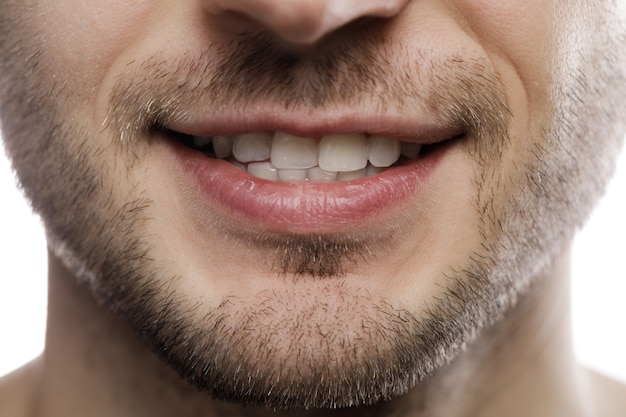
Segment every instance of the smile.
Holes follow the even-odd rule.
[[[386,223],[402,213],[410,199],[419,199],[431,176],[452,147],[464,139],[466,135],[454,130],[429,130],[430,134],[421,134],[411,137],[405,133],[386,135],[382,132],[370,133],[336,132],[311,129],[311,135],[299,129],[298,134],[287,133],[287,129],[270,130],[264,125],[262,129],[213,135],[180,133],[168,128],[162,134],[177,156],[179,171],[185,173],[185,183],[190,184],[197,211],[215,213],[238,230],[259,230],[295,234],[328,234],[352,231],[366,225]]]
[[[198,213],[198,223],[212,224],[216,221],[232,233],[249,232],[307,235],[342,234],[375,229],[397,227],[411,210],[431,203],[435,189],[432,178],[438,177],[439,167],[471,138],[471,132],[431,111],[411,114],[407,112],[371,113],[341,107],[320,109],[314,113],[298,109],[288,111],[269,105],[218,112],[211,108],[191,111],[189,116],[164,124],[151,131],[158,143],[167,146],[163,158],[175,157],[177,181],[191,212]]]
[[[182,137],[183,142],[188,146],[203,153],[209,157],[226,160],[255,177],[271,181],[349,181],[382,173],[385,169],[408,163],[418,157],[422,149],[422,144],[401,141],[377,135],[368,135],[360,133],[336,134],[327,134],[320,138],[295,136],[284,132],[257,132],[226,136]]]

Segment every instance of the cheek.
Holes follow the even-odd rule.
[[[547,88],[551,80],[552,55],[555,49],[555,34],[554,19],[556,7],[553,0],[529,0],[525,1],[511,0],[461,0],[457,5],[467,26],[470,36],[475,36],[481,44],[492,57],[505,62],[513,69],[523,85],[529,101],[544,100]]]
[[[531,61],[540,59],[550,52],[553,35],[553,19],[556,14],[554,0],[529,0],[522,2],[515,0],[494,1],[490,0],[460,0],[458,5],[469,27],[482,41],[487,43],[496,51],[514,53],[521,60]]]
[[[148,1],[102,0],[45,0],[37,3],[34,15],[41,16],[37,21],[33,22],[42,44],[38,46],[45,56],[50,69],[57,78],[80,88],[73,88],[74,93],[90,93],[97,85],[115,58],[136,39],[141,37],[141,33],[150,17],[152,7]]]

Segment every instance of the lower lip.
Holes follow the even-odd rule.
[[[173,143],[179,167],[195,186],[200,198],[208,202],[210,206],[222,212],[227,217],[243,223],[246,228],[284,233],[339,233],[380,219],[401,209],[409,199],[419,195],[442,160],[449,146],[442,146],[409,164],[388,169],[379,174],[352,181],[340,182],[273,182],[254,177],[224,160],[211,158],[182,144]]]

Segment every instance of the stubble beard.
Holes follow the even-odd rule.
[[[372,404],[402,394],[445,365],[485,327],[499,319],[527,289],[533,276],[546,265],[570,238],[575,225],[579,225],[602,188],[601,181],[581,191],[579,185],[594,164],[567,167],[560,163],[564,151],[558,138],[565,134],[579,136],[585,132],[563,132],[560,126],[586,125],[584,120],[573,120],[573,112],[555,115],[531,161],[522,169],[526,179],[506,204],[493,204],[505,184],[492,184],[484,180],[500,169],[498,158],[507,145],[506,102],[496,74],[483,62],[447,61],[449,75],[440,80],[448,94],[429,98],[476,139],[467,148],[475,162],[477,191],[474,206],[482,223],[480,249],[469,255],[465,264],[452,266],[445,272],[446,292],[420,315],[368,293],[343,289],[340,278],[345,262],[353,262],[360,249],[344,237],[318,236],[297,239],[301,255],[295,256],[283,242],[275,242],[276,264],[290,274],[316,276],[342,298],[341,303],[329,303],[319,294],[308,294],[297,289],[261,294],[244,299],[231,296],[198,318],[197,307],[176,290],[177,276],[168,277],[151,257],[153,244],[142,232],[151,223],[147,212],[152,202],[144,198],[141,184],[133,184],[125,198],[114,200],[105,197],[116,194],[98,179],[106,167],[97,166],[93,156],[99,151],[89,142],[89,129],[64,124],[62,110],[31,78],[13,83],[26,91],[2,87],[8,100],[2,102],[8,149],[29,199],[44,219],[51,249],[87,284],[99,301],[114,311],[167,363],[192,385],[216,398],[242,404],[280,408],[322,408]],[[118,135],[140,139],[143,131],[185,115],[181,107],[164,104],[173,92],[166,80],[161,86],[139,74],[113,96],[112,126],[117,126]],[[246,97],[267,94],[257,79],[230,66],[220,74],[234,81],[221,83],[229,87],[250,80]],[[464,102],[456,100],[468,93],[451,90],[450,85],[480,85],[486,73],[491,83]],[[301,99],[312,105],[322,105],[329,97],[305,94],[280,97],[286,105],[297,105]],[[344,78],[327,66],[324,70],[340,79],[326,85],[343,86],[341,93],[363,91],[360,83]],[[244,57],[265,56],[253,47]],[[234,97],[234,89],[225,94],[215,91],[215,97]],[[150,112],[139,97],[152,98]],[[59,96],[67,95],[65,86],[56,86]],[[568,96],[581,95],[580,83]],[[28,103],[18,100],[18,96],[36,97]],[[66,144],[85,137],[84,141],[71,148]],[[364,84],[381,78],[370,73]],[[8,121],[13,105],[17,122]],[[607,160],[602,151],[595,162]],[[270,65],[265,71],[284,71]],[[201,57],[192,68],[203,67]],[[274,240],[260,236],[267,246]],[[167,62],[160,67],[168,74]],[[134,147],[132,139],[123,146]],[[507,208],[495,213],[495,206]],[[468,114],[481,115],[479,121]]]

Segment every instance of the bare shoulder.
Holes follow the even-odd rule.
[[[589,371],[590,379],[592,383],[595,396],[597,409],[600,411],[599,415],[606,417],[622,417],[626,415],[626,384],[620,382],[598,373],[594,371]]]
[[[19,417],[26,416],[28,412],[28,406],[32,397],[36,369],[38,369],[39,360],[36,359],[4,377],[0,378],[0,417]]]

